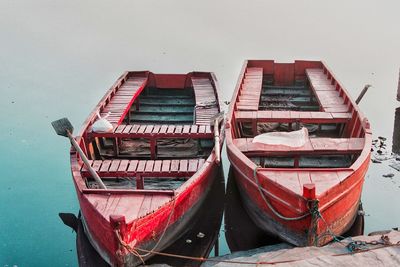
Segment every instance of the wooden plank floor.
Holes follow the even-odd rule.
[[[322,69],[306,69],[306,74],[310,82],[311,87],[317,97],[319,103],[324,111],[329,112],[348,112],[349,108],[344,102],[343,96],[342,98],[339,93],[335,88],[335,87],[324,73]]]
[[[218,107],[218,103],[213,86],[209,78],[203,78],[193,77],[192,82],[195,95],[196,106],[195,113],[195,125],[210,125],[210,119],[214,116],[219,113]]]
[[[263,68],[247,68],[239,94],[239,100],[237,103],[237,110],[257,111],[259,105],[260,97],[262,90],[263,72]]]
[[[140,92],[144,87],[147,81],[147,77],[129,77],[124,83],[116,92],[110,101],[103,109],[100,113],[102,117],[106,116],[109,111],[110,115],[106,118],[110,123],[119,125],[123,121],[124,117],[129,110],[131,105]]]

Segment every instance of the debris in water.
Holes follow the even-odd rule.
[[[381,163],[383,162],[377,159],[372,158],[371,161],[374,163]]]
[[[396,162],[393,163],[389,165],[389,166],[394,169],[398,171],[400,171],[400,163]]]
[[[192,240],[190,239],[186,239],[186,243],[188,244],[192,243]]]
[[[377,138],[383,141],[386,141],[387,139],[387,138],[380,136]]]
[[[197,235],[198,238],[204,238],[205,236],[205,234],[201,232],[200,231]]]
[[[390,178],[394,177],[394,174],[393,173],[390,173],[386,174],[381,175],[386,178]]]

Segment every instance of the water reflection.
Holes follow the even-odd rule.
[[[399,107],[395,109],[394,126],[393,130],[392,147],[392,152],[398,154],[400,154],[400,109]],[[398,101],[399,99],[399,94],[398,96]],[[399,80],[399,85],[400,85],[400,81]],[[399,87],[400,90],[400,86]]]
[[[224,204],[224,197],[225,183],[222,165],[219,169],[219,174],[211,187],[211,190],[203,203],[197,216],[198,218],[187,232],[183,234],[181,238],[174,243],[162,252],[176,254],[194,257],[208,257],[216,242],[218,240],[220,227],[222,219]],[[59,214],[65,224],[74,229],[77,235],[76,240],[76,247],[79,265],[80,267],[94,266],[109,266],[101,257],[92,246],[86,236],[83,230],[82,224],[80,220],[80,216],[76,217],[72,214]],[[182,259],[178,259],[164,256],[156,256],[146,261],[146,264],[167,264],[173,266],[199,266],[201,262]]]
[[[229,170],[226,193],[225,216],[225,235],[228,246],[232,252],[247,250],[263,246],[276,244],[282,242],[276,237],[270,236],[253,223],[249,216],[242,205],[239,192],[235,181],[232,166]]]

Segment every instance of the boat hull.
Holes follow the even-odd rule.
[[[161,251],[165,249],[178,239],[189,230],[193,221],[197,219],[197,214],[201,205],[207,197],[213,182],[220,173],[220,165],[212,164],[200,174],[196,182],[191,186],[187,188],[186,192],[182,192],[181,196],[178,195],[175,200],[175,205],[170,205],[171,208],[161,211],[169,214],[166,216],[161,216],[158,211],[149,215],[153,218],[147,218],[148,224],[137,229],[133,227],[124,235],[135,235],[135,231],[144,231],[148,229],[148,234],[149,238],[131,245],[132,247],[149,250]],[[78,194],[82,213],[82,219],[86,235],[93,246],[97,250],[104,260],[113,266],[136,266],[155,255],[138,251],[142,255],[141,259],[120,246],[110,222],[106,220],[98,214],[97,210],[87,201],[83,194]],[[101,236],[107,236],[107,238],[101,238]],[[158,233],[157,237],[153,233]],[[174,206],[174,211],[171,210]],[[171,212],[174,212],[170,217]]]
[[[331,241],[336,236],[340,236],[351,228],[356,218],[361,196],[362,188],[369,161],[367,160],[358,171],[349,176],[343,185],[338,185],[339,188],[332,190],[332,194],[326,194],[320,202],[329,204],[321,207],[320,211],[321,217],[317,222],[315,233],[310,232],[312,221],[310,216],[300,220],[289,221],[278,218],[270,208],[266,204],[260,194],[257,184],[253,177],[248,177],[243,171],[243,167],[231,161],[234,173],[234,177],[238,187],[243,205],[249,216],[256,225],[270,235],[276,236],[285,241],[297,246],[307,246],[314,245],[321,246]],[[290,197],[288,191],[282,191],[280,195],[276,190],[267,193],[275,195],[274,199],[281,199],[283,202]],[[274,204],[277,213],[283,214],[285,210],[279,210],[280,204]],[[336,191],[342,191],[342,194],[336,195]],[[307,213],[308,209],[302,212]],[[268,191],[268,187],[263,189]],[[316,238],[310,236],[314,234]]]
[[[276,63],[272,60],[248,60],[244,62],[231,102],[226,123],[227,154],[234,170],[235,178],[245,209],[254,223],[265,231],[297,246],[316,245],[323,245],[349,230],[355,219],[360,201],[363,183],[369,164],[371,151],[372,135],[370,124],[344,88],[324,63],[320,61],[297,60],[292,63]],[[289,132],[299,131],[308,126],[312,126],[309,130],[312,134],[299,139],[302,144],[293,144]],[[260,134],[265,134],[264,140],[256,139]]]

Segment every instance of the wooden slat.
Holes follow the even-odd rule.
[[[123,172],[127,170],[129,164],[129,160],[121,160],[120,164],[118,168],[118,172]]]
[[[175,159],[171,161],[171,164],[170,171],[175,172],[179,170],[179,160],[175,160]]]
[[[135,172],[137,168],[138,162],[138,160],[131,160],[129,163],[129,168],[128,166],[127,172]]]
[[[93,160],[92,167],[95,171],[99,171],[101,167],[102,163],[102,161],[100,160],[95,160],[94,162]]]
[[[145,132],[146,133],[151,133],[154,127],[154,125],[147,125]]]
[[[162,163],[164,161],[160,160],[155,160],[153,170],[153,172],[159,172],[161,171]]]
[[[148,160],[146,163],[145,172],[151,172],[153,171],[154,161],[152,160]]]
[[[349,108],[344,104],[344,100],[336,89],[332,84],[332,82],[327,76],[322,69],[306,69],[306,75],[309,80],[311,88],[316,96],[319,103],[324,111],[339,112],[348,112]]]
[[[163,160],[162,163],[162,171],[164,172],[168,172],[170,171],[170,167],[171,161],[169,160]]]
[[[188,160],[180,160],[179,169],[180,172],[187,172],[188,170]]]
[[[138,165],[136,171],[137,172],[143,172],[145,170],[146,162],[147,161],[141,160],[138,162]]]
[[[105,162],[104,160],[100,169],[100,172],[106,172],[108,171],[111,164],[111,160],[105,160]]]
[[[259,102],[261,94],[262,89],[263,69],[261,68],[247,68],[244,79],[239,92],[239,97],[236,106],[238,110],[243,110],[254,111],[258,110]]]
[[[210,119],[214,116],[219,112],[217,100],[215,93],[214,88],[209,78],[201,77],[192,77],[193,88],[195,95],[196,106],[195,113],[195,124],[200,125],[210,125]],[[215,103],[211,106],[210,108],[210,103]]]
[[[112,160],[112,162],[109,168],[109,172],[114,172],[118,171],[119,166],[121,162],[121,160],[115,159],[116,160]]]
[[[109,112],[111,112],[107,118],[112,124],[119,125],[123,120],[125,116],[129,111],[130,107],[140,92],[145,86],[147,79],[146,77],[130,77],[116,90],[115,90],[114,94],[107,104],[103,107],[99,114],[103,117]]]
[[[191,172],[196,172],[197,170],[199,160],[197,159],[190,159],[189,162],[188,171]]]

